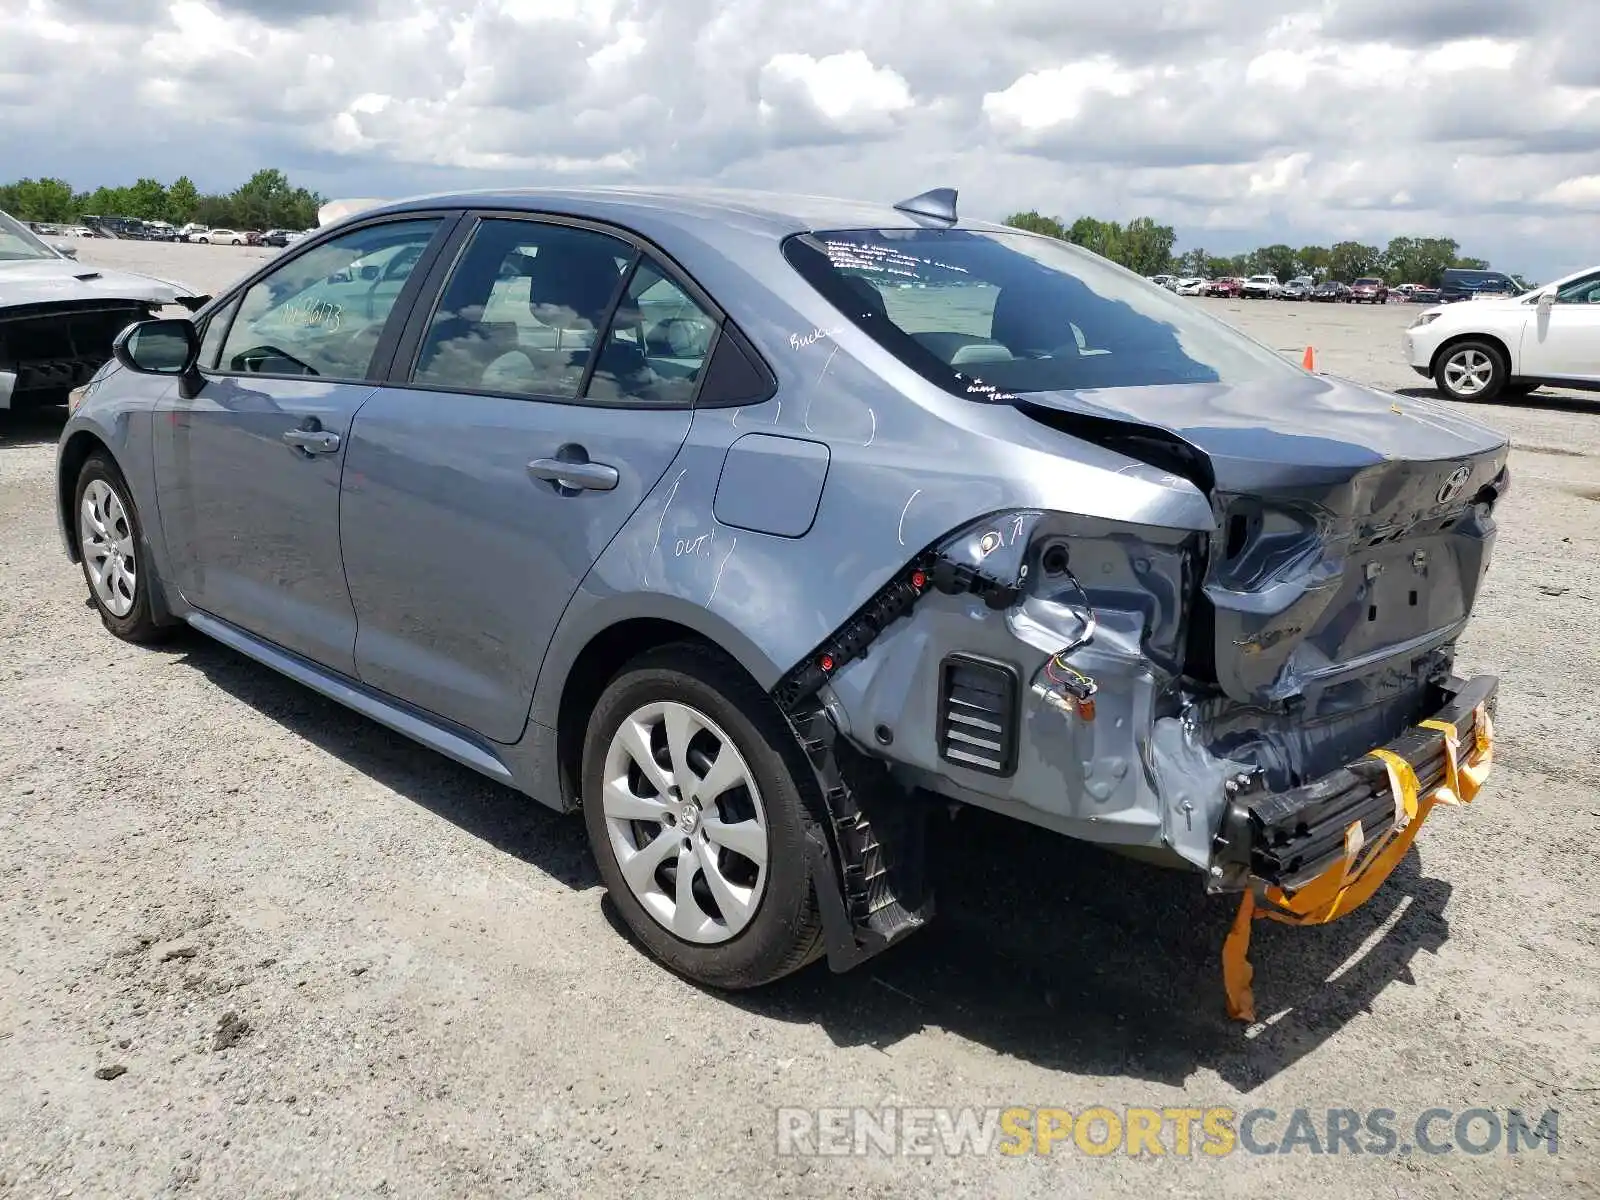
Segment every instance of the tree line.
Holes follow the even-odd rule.
[[[256,171],[247,182],[227,193],[202,193],[186,174],[166,186],[154,178],[140,178],[130,185],[76,192],[68,181],[55,178],[26,178],[0,186],[0,209],[20,220],[64,224],[78,222],[86,215],[128,217],[148,221],[165,221],[178,226],[193,222],[212,227],[260,230],[275,228],[298,230],[315,227],[317,211],[325,201],[319,194],[291,184],[284,172],[272,168]]]
[[[1199,247],[1175,253],[1176,231],[1147,217],[1137,217],[1125,224],[1082,216],[1067,226],[1059,219],[1031,211],[1012,215],[1004,222],[1012,227],[1052,236],[1084,247],[1145,276],[1167,273],[1212,278],[1272,274],[1282,282],[1299,276],[1346,281],[1373,274],[1394,283],[1417,283],[1437,286],[1445,268],[1489,269],[1488,261],[1460,255],[1457,241],[1445,237],[1395,237],[1383,248],[1351,240],[1329,246],[1272,244],[1235,256],[1216,256]]]

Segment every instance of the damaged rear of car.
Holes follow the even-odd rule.
[[[1228,992],[1235,1016],[1251,1014],[1244,946],[1253,914],[1306,923],[1339,916],[1381,883],[1433,803],[1470,799],[1487,766],[1494,679],[1456,677],[1453,654],[1490,560],[1497,507],[1509,487],[1506,439],[1445,410],[1304,372],[1231,330],[1076,248],[1023,234],[935,228],[837,231],[790,239],[788,260],[852,322],[923,379],[976,404],[1009,406],[1041,425],[1117,455],[1203,497],[1211,519],[1170,527],[1039,509],[996,510],[927,549],[895,583],[902,611],[860,614],[795,673],[784,702],[821,692],[842,721],[919,788],[1201,871],[1210,890],[1242,893],[1244,934],[1229,939]],[[888,870],[865,910],[895,890]]]
[[[147,319],[166,305],[179,304],[194,309],[207,299],[183,285],[131,273],[91,268],[52,248],[7,214],[0,212],[0,409],[18,409],[66,403],[70,391],[84,384],[111,358],[114,338],[131,323]]]

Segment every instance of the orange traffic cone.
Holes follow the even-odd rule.
[[[1314,348],[1311,346],[1307,346],[1304,353],[1303,360],[1303,368],[1308,372],[1314,372],[1315,368],[1314,361]]]

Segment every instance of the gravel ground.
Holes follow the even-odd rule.
[[[1600,399],[1546,394],[1479,414],[1514,437],[1516,485],[1462,665],[1502,675],[1497,772],[1472,809],[1440,812],[1379,898],[1345,921],[1317,930],[1258,927],[1253,955],[1263,1024],[1247,1030],[1225,1020],[1216,957],[1232,906],[1203,899],[1193,881],[970,813],[939,835],[941,917],[896,952],[840,978],[818,967],[754,995],[714,996],[659,970],[620,934],[589,863],[581,828],[196,636],[152,652],[114,642],[87,608],[83,579],[60,553],[50,499],[58,418],[0,418],[0,1070],[0,1197],[623,1195],[1227,1195],[1317,1198],[1595,1195],[1600,1163],[1600,907],[1580,868],[1600,834],[1597,614],[1600,610]],[[1272,1108],[1257,1140],[1277,1141],[1295,1108],[1394,1109],[1403,1136],[1426,1108],[1559,1111],[1560,1152],[1088,1156],[1065,1143],[1049,1156],[795,1157],[776,1154],[776,1107],[849,1105]],[[1413,310],[1205,300],[1224,317],[1286,352],[1315,345],[1320,368],[1391,388],[1422,384],[1398,359],[1398,334]],[[142,268],[215,290],[271,251],[84,242],[84,262]]]

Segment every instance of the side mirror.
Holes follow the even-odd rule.
[[[1556,298],[1552,292],[1545,292],[1538,297],[1537,306],[1540,316],[1547,315],[1553,307]]]
[[[61,242],[53,242],[52,246],[57,252],[70,259],[76,260],[78,255],[78,251],[77,247],[69,243]]]
[[[192,322],[186,319],[158,319],[134,323],[123,330],[113,342],[113,355],[122,366],[136,373],[178,377],[187,376],[193,372],[197,364],[200,348],[197,330]]]

